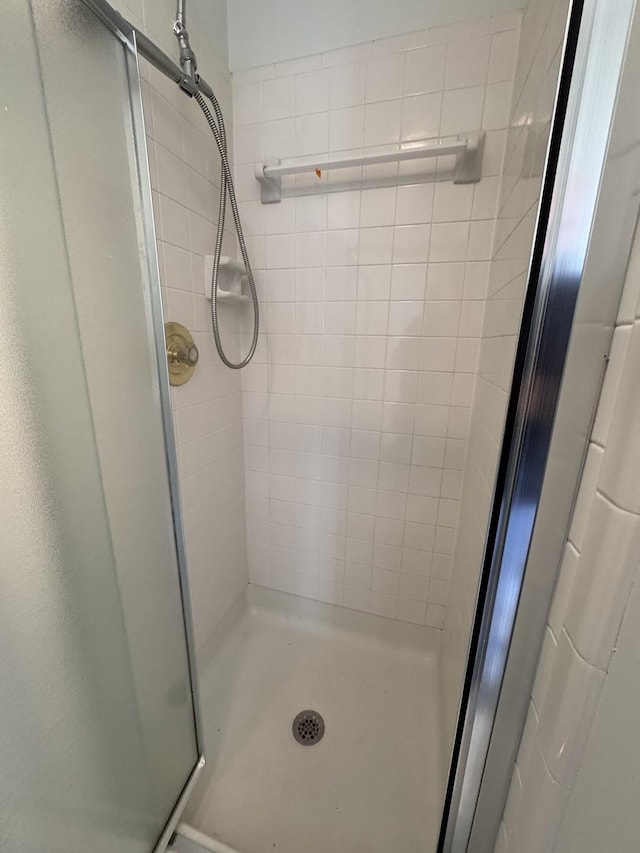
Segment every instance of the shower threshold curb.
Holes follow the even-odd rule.
[[[218,840],[205,835],[194,829],[186,824],[180,823],[176,830],[176,838],[174,844],[168,849],[168,853],[175,850],[175,853],[240,853],[240,852]]]

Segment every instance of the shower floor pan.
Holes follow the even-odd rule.
[[[183,819],[187,825],[241,853],[413,853],[435,852],[442,796],[441,728],[438,671],[439,632],[251,586],[220,625],[199,657],[201,703],[205,738],[206,766]],[[297,713],[313,708],[325,719],[325,736],[309,747],[294,740],[292,723]]]

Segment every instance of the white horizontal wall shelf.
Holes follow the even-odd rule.
[[[456,159],[453,181],[457,184],[480,182],[485,136],[484,132],[473,134],[461,135],[455,138],[438,139],[419,145],[410,142],[401,143],[397,150],[382,153],[357,155],[347,157],[321,159],[299,163],[280,163],[256,165],[255,175],[261,186],[261,201],[265,204],[280,202],[282,197],[282,177],[308,173],[316,173],[320,179],[324,172],[333,170],[455,155]]]

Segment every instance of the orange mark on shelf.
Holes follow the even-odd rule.
[[[321,179],[322,175],[321,169],[317,168],[315,170],[316,177],[319,179]]]

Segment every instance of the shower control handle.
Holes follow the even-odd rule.
[[[191,334],[185,327],[178,323],[168,322],[165,326],[166,350],[170,384],[175,385],[181,385],[188,381],[193,374],[199,359],[199,352]]]
[[[198,363],[199,353],[196,344],[183,345],[181,346],[175,344],[167,348],[167,354],[170,361],[175,364],[184,364],[190,366],[194,366]]]

